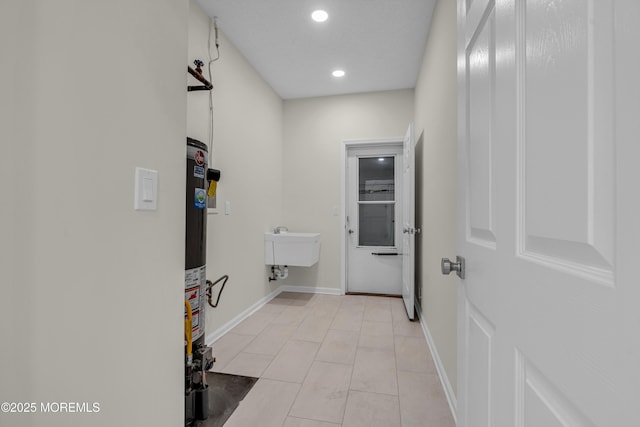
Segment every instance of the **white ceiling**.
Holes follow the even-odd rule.
[[[422,60],[428,29],[435,0],[197,0],[208,15],[218,17],[218,26],[280,96],[285,99],[410,88],[414,88]],[[324,24],[311,21],[310,14],[317,9],[325,9],[329,14],[329,18]],[[346,77],[336,79],[330,73],[337,68],[345,69]],[[224,56],[224,45],[220,49]]]

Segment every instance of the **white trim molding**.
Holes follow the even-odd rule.
[[[344,293],[338,288],[316,287],[289,285],[282,285],[258,301],[242,312],[213,332],[206,335],[205,341],[206,345],[211,345],[240,323],[273,299],[283,292],[294,292],[333,295],[343,295]]]
[[[213,332],[206,335],[205,341],[206,345],[211,345],[240,323],[281,293],[282,291],[281,286],[261,299]]]
[[[317,287],[304,286],[292,285],[281,285],[278,289],[282,292],[288,292],[311,293],[315,294],[336,295],[344,295],[341,289],[337,288]]]
[[[419,320],[429,348],[431,352],[437,372],[444,390],[455,424],[457,425],[457,399],[441,360],[425,319],[420,305],[417,301],[415,305],[418,314]]]

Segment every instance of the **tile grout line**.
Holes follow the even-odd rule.
[[[398,372],[399,372],[398,365],[398,358],[396,342],[395,325],[396,321],[393,315],[393,308],[391,308],[392,324],[392,332],[394,345],[395,365],[395,371],[397,390],[398,407],[398,411],[400,426],[402,426],[402,412],[400,400],[400,382]]]
[[[344,299],[335,307],[327,312],[333,313],[325,317],[328,327],[323,330],[321,341],[308,341],[305,336],[301,338],[292,338],[306,320],[312,316],[314,308],[326,301],[311,298],[302,305],[293,305],[305,300],[290,298],[285,300],[287,304],[283,310],[269,320],[266,327],[259,333],[255,335],[247,334],[236,334],[239,335],[252,337],[226,365],[230,363],[243,353],[272,357],[271,361],[258,377],[259,380],[279,381],[283,383],[298,385],[295,395],[289,404],[282,424],[284,425],[288,417],[314,421],[320,421],[315,419],[298,416],[294,417],[291,413],[295,403],[301,395],[302,387],[308,379],[313,365],[317,363],[323,363],[350,367],[351,371],[346,389],[347,393],[342,410],[340,425],[344,424],[346,413],[352,392],[365,393],[386,397],[395,396],[398,407],[399,424],[402,425],[403,416],[401,407],[399,372],[421,372],[404,369],[400,371],[398,360],[398,338],[424,338],[424,336],[416,337],[402,328],[404,322],[398,319],[392,302],[385,304],[369,304],[369,299],[363,300],[363,310],[359,318],[360,327],[357,331],[351,330],[335,329],[331,327],[335,321],[340,310],[344,308],[349,312],[359,312],[359,304],[353,307],[344,304]],[[352,389],[358,352],[363,348],[369,348],[359,346],[364,331],[363,326],[367,309],[375,308],[381,306],[390,313],[390,321],[379,321],[380,317],[368,321],[378,323],[389,323],[391,327],[391,340],[393,351],[396,385],[396,395],[376,391],[356,390]],[[294,341],[318,344],[312,355],[310,365],[301,382],[264,378],[264,374],[283,351],[287,344]],[[318,356],[331,330],[345,332],[356,333],[357,338],[352,363],[341,362],[318,360]],[[286,339],[275,354],[251,353],[243,351],[249,346],[269,327],[274,325],[281,326],[291,326],[294,330]],[[303,315],[292,324],[280,324],[273,322],[290,307],[303,309]],[[396,334],[396,327],[406,333]],[[336,351],[332,351],[330,355],[335,355]],[[328,307],[321,307],[322,312]],[[259,314],[259,310],[252,314]]]
[[[316,361],[317,355],[326,337],[326,332],[324,338],[323,336],[323,341],[320,342],[314,354],[313,359],[301,383],[299,383],[300,387],[299,387],[297,392],[288,409],[287,413],[283,422],[283,426],[289,416],[290,417],[297,418],[301,417],[293,417],[291,411],[301,392],[304,384],[308,377],[311,371],[313,365]],[[306,309],[304,318],[307,318],[308,314]],[[299,340],[306,342],[310,342],[312,341]],[[301,322],[298,328],[302,325],[302,320]],[[293,340],[290,337],[288,341]],[[317,421],[316,419],[311,421]],[[304,419],[309,419],[307,418],[301,418]]]
[[[362,332],[362,324],[364,321],[364,314],[366,310],[366,301],[365,301],[360,330],[358,333],[358,338],[356,344],[355,353],[351,367],[351,374],[349,380],[349,384],[347,390],[347,398],[345,401],[344,410],[343,410],[341,426],[344,424],[344,418],[346,414],[346,410],[349,400],[349,396],[352,390],[351,387],[355,370],[355,366],[357,359],[358,350],[358,346]]]

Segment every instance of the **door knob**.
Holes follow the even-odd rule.
[[[465,259],[460,256],[456,256],[456,262],[452,262],[447,258],[442,258],[441,263],[441,268],[442,274],[447,275],[454,271],[461,279],[465,279]]]
[[[350,229],[348,229],[348,233],[351,234],[355,233],[354,232],[354,230]]]

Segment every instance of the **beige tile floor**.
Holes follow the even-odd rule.
[[[401,299],[369,296],[336,296],[295,293],[282,293],[213,344],[216,361],[213,371],[260,378],[224,426],[267,427],[405,426],[452,427],[454,423],[420,324],[408,321]]]

